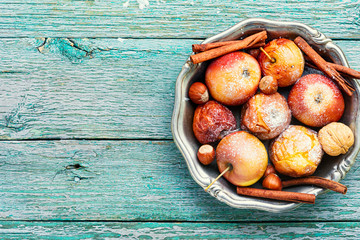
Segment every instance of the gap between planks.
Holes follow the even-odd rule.
[[[44,141],[42,142],[51,141],[157,141],[162,142],[173,141],[173,139],[171,138],[163,138],[159,139],[155,138],[31,138],[27,139],[0,139],[0,142],[30,142],[35,141],[33,142],[40,141]]]
[[[178,37],[180,38],[174,37],[127,37],[129,36],[105,37],[93,36],[79,37],[67,36],[65,35],[60,37],[58,36],[46,36],[34,37],[28,36],[24,35],[26,36],[0,36],[0,39],[26,39],[33,38],[37,39],[42,37],[45,38],[51,38],[56,39],[60,38],[79,39],[101,39],[99,40],[108,39],[115,39],[134,40],[195,40],[193,41],[205,40],[205,38],[197,37]],[[349,41],[360,41],[360,37],[359,39],[353,38],[355,39],[347,38],[332,38],[332,40]]]
[[[118,36],[103,36],[105,37],[97,36],[76,37],[71,36],[67,36],[65,35],[60,37],[58,36],[45,36],[33,37],[25,35],[23,36],[0,36],[0,39],[19,39],[40,38],[59,38],[80,39],[101,39],[99,40],[108,39],[114,39],[135,40],[191,40],[198,41],[204,40],[207,38],[199,37],[138,37]],[[347,37],[343,38],[327,36],[332,40],[335,41],[360,41],[360,38],[355,38]],[[211,37],[210,34],[209,37]]]
[[[15,219],[9,220],[4,219],[0,221],[1,222],[35,222],[42,223],[49,222],[62,223],[60,222],[68,223],[77,222],[81,223],[85,222],[94,223],[103,223],[101,222],[110,223],[198,223],[221,224],[263,224],[280,223],[278,224],[287,223],[305,223],[303,224],[310,223],[360,223],[360,219],[344,220],[285,220],[263,221],[250,221],[246,220],[242,221],[199,221],[169,220],[20,220],[22,219],[14,220]]]

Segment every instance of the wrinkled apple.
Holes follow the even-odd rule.
[[[315,131],[300,125],[291,125],[274,140],[270,146],[269,152],[270,158],[277,172],[292,177],[302,177],[312,175],[321,161],[323,155],[323,151]]]
[[[282,132],[289,126],[291,119],[291,112],[289,108],[286,100],[281,94],[277,93],[270,95],[260,93],[253,96],[244,106],[242,110],[241,119],[241,129],[248,130],[260,139],[262,140],[271,139],[277,136]]]
[[[219,103],[215,101],[211,100],[204,104],[197,107],[194,114],[193,123],[193,131],[197,140],[202,144],[210,143],[219,140],[219,136],[223,131],[234,130],[236,127],[236,120],[232,112],[226,107]]]

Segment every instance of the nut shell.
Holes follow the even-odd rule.
[[[274,77],[270,76],[264,76],[260,81],[259,86],[259,90],[263,93],[268,95],[273,94],[277,92],[278,88],[277,80]]]
[[[323,149],[328,155],[333,156],[337,156],[341,154],[345,154],[354,143],[354,135],[352,131],[349,127],[342,123],[338,122],[334,122],[325,126],[319,131],[318,136],[321,145]]]
[[[275,173],[271,173],[265,177],[262,183],[262,186],[265,188],[272,190],[282,190],[282,184],[281,180],[278,175],[275,174]]]
[[[214,161],[215,157],[215,151],[214,147],[208,144],[205,144],[200,147],[197,153],[198,160],[203,164],[205,165],[209,165],[210,164]]]
[[[209,101],[209,93],[207,88],[206,85],[200,82],[195,82],[190,86],[188,95],[191,100],[196,104],[203,104]]]
[[[276,174],[275,167],[274,169],[273,165],[269,164],[268,165],[263,176],[263,178],[267,177],[268,175],[274,173],[272,174]]]

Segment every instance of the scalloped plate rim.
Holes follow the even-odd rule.
[[[208,179],[202,179],[198,177],[200,175],[199,170],[194,167],[190,155],[189,149],[186,148],[185,144],[178,131],[181,104],[181,97],[180,95],[182,90],[181,85],[184,80],[200,66],[194,65],[188,59],[184,66],[183,66],[177,78],[175,86],[175,100],[171,124],[171,129],[174,141],[184,158],[190,173],[190,174],[196,183],[203,188],[207,186],[211,178],[207,175]],[[319,45],[323,45],[327,50],[331,50],[336,52],[344,65],[349,66],[345,56],[341,49],[322,33],[317,30],[302,23],[296,22],[288,22],[269,20],[262,18],[250,18],[241,21],[228,29],[220,33],[206,39],[201,43],[207,43],[216,41],[238,31],[245,26],[256,23],[277,25],[278,27],[285,26],[296,26],[304,29],[311,34],[312,40]],[[232,207],[240,209],[254,209],[267,211],[277,213],[292,210],[304,204],[302,203],[289,203],[282,205],[277,205],[260,202],[254,199],[244,200],[241,201],[232,199],[230,195],[217,184],[213,184],[208,193],[220,201]],[[332,173],[331,178],[336,181],[340,181],[351,168],[355,161],[360,148],[360,142],[357,137],[355,137],[355,142],[351,152],[345,161],[341,161],[337,169],[339,174]],[[314,186],[313,189],[307,192],[317,195],[323,194],[329,191]],[[355,135],[358,136],[359,130],[358,125],[359,127],[359,103],[358,101],[357,114],[355,122]],[[358,94],[360,91],[360,87],[358,82],[354,80],[353,84]],[[344,167],[346,171],[340,172],[339,168]],[[346,166],[340,166],[346,163],[350,164]]]

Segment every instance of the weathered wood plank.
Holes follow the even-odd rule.
[[[7,40],[1,39],[0,44],[0,138],[77,138],[171,138],[170,125],[174,95],[174,86],[177,76],[191,51],[191,41],[175,40],[126,40],[120,39],[92,40],[87,39],[74,41],[67,39],[49,39],[42,45],[44,40],[22,39]]]
[[[0,139],[76,138],[92,138],[137,139],[142,138],[171,139],[170,124],[174,98],[174,87],[177,76],[191,51],[191,44],[200,40],[118,39],[46,39],[28,39],[0,39]],[[346,54],[351,66],[356,69],[360,69],[358,58],[360,46],[358,41],[336,41]]]
[[[297,223],[292,222],[288,223],[228,223],[183,223],[133,222],[35,222],[13,221],[0,221],[0,232],[1,236],[7,239],[27,239],[31,238],[38,239],[106,239],[114,238],[131,239],[320,239],[357,239],[360,234],[360,222],[327,222],[313,223],[309,222]]]
[[[331,37],[342,38],[360,38],[359,1],[337,1],[329,0],[316,2],[308,0],[302,2],[282,0],[256,1],[225,1],[221,0],[209,1],[150,1],[146,0],[140,1],[131,0],[117,1],[102,0],[96,1],[84,1],[54,0],[42,1],[2,0],[0,4],[1,13],[0,18],[0,37],[36,36],[41,37],[47,36],[54,37],[119,37],[142,38],[204,38],[223,31],[241,20],[251,17],[262,17],[270,19],[302,22],[310,25],[320,30]]]
[[[315,205],[304,205],[292,211],[276,214],[253,210],[242,210],[230,208],[209,195],[193,181],[187,169],[185,162],[173,143],[168,141],[84,141],[65,140],[61,141],[0,141],[0,219],[5,220],[110,220],[133,221],[238,221],[244,222],[249,221],[257,222],[266,221],[316,221],[320,220],[333,221],[358,221],[360,214],[359,206],[360,202],[360,164],[358,160],[342,182],[349,187],[347,195],[330,192],[318,197]]]

